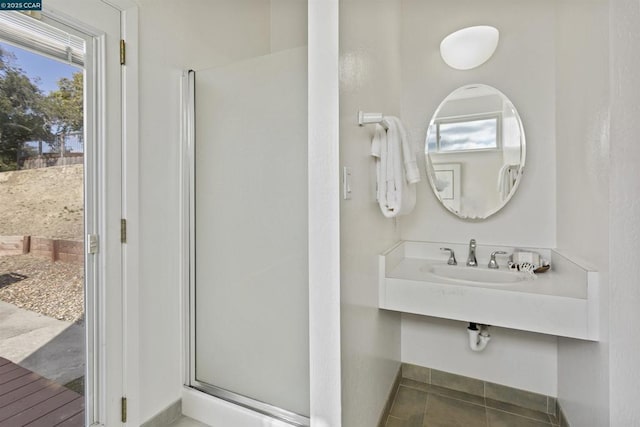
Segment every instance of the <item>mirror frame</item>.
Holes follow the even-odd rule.
[[[492,86],[480,83],[468,84],[459,87],[450,92],[440,103],[432,116],[427,128],[427,132],[425,136],[425,144],[424,148],[426,173],[432,192],[442,207],[454,215],[461,219],[471,221],[481,221],[489,218],[504,208],[511,200],[518,190],[524,174],[526,159],[526,140],[524,128],[519,112],[513,102],[503,92]],[[461,212],[455,210],[444,203],[435,184],[435,180],[434,167],[429,156],[428,147],[429,130],[433,125],[439,113],[444,105],[449,99],[451,95],[461,90],[480,86],[492,89],[495,92],[510,103],[513,108],[514,113],[517,120],[520,133],[520,166],[518,170],[518,177],[512,190],[506,198],[497,208],[489,210],[483,217],[465,215]]]

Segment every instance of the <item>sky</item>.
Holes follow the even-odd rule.
[[[72,74],[80,70],[78,67],[56,60],[24,50],[4,42],[0,42],[0,46],[4,50],[14,53],[16,57],[15,64],[24,70],[28,76],[40,87],[44,94],[46,94],[57,89],[57,81],[63,77],[71,78]],[[40,77],[39,83],[34,81],[34,77]]]

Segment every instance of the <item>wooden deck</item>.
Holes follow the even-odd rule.
[[[6,359],[0,357],[0,427],[55,427],[84,427],[84,397],[66,388],[17,365]]]

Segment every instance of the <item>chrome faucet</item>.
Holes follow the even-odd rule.
[[[490,260],[488,266],[488,268],[493,269],[497,269],[500,267],[499,266],[496,260],[496,255],[507,255],[507,252],[503,251],[493,251],[490,256]]]
[[[479,266],[478,265],[476,257],[476,241],[475,239],[471,239],[469,245],[469,252],[467,261],[466,266],[475,267]]]
[[[448,251],[450,255],[447,264],[450,265],[457,265],[457,262],[454,251],[452,249],[448,248],[440,248],[440,250],[444,251]]]

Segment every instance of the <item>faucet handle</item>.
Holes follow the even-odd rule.
[[[507,255],[507,252],[503,251],[493,251],[490,256],[490,260],[488,266],[488,268],[494,269],[498,269],[499,267],[496,260],[496,255]]]
[[[448,265],[457,265],[457,259],[456,261],[454,250],[453,250],[450,248],[440,248],[440,250],[444,251],[448,251],[450,254],[449,258],[447,262]]]

